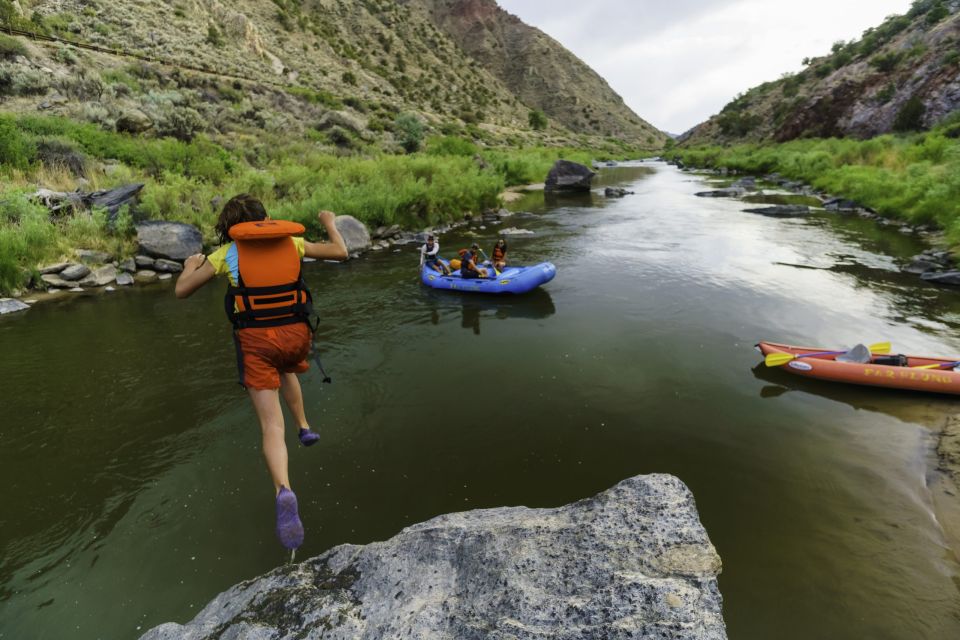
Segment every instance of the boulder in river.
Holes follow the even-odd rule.
[[[336,640],[364,638],[605,640],[635,638],[722,640],[726,638],[717,579],[722,564],[699,519],[691,492],[674,476],[659,474],[631,478],[596,496],[563,507],[546,509],[499,508],[444,515],[405,529],[391,539],[362,546],[345,544],[298,564],[281,567],[261,577],[238,584],[215,598],[188,624],[166,623],[147,632],[140,640],[211,640],[215,638],[321,638]]]
[[[587,167],[575,162],[564,160],[557,160],[549,172],[545,181],[545,191],[590,191],[592,179],[596,174]]]
[[[364,224],[352,216],[348,215],[338,215],[335,219],[335,224],[346,244],[348,253],[352,254],[356,252],[369,250],[371,244],[371,238],[368,230]]]
[[[923,280],[939,284],[954,286],[960,286],[960,271],[954,270],[953,271],[937,272],[930,272],[924,273],[920,276]]]
[[[913,258],[910,264],[903,268],[904,272],[912,274],[921,275],[925,273],[936,271],[942,268],[942,264],[928,259],[923,256],[918,256]]]
[[[726,197],[735,198],[742,197],[746,193],[744,189],[740,188],[730,187],[731,188],[720,189],[695,193],[695,196],[700,197]]]
[[[22,311],[31,308],[28,304],[12,298],[0,298],[0,315]]]
[[[137,239],[142,252],[154,258],[163,258],[182,262],[191,255],[202,252],[202,234],[195,226],[179,222],[159,221],[149,221],[136,224]]]
[[[774,217],[798,217],[808,215],[810,211],[809,207],[804,205],[776,205],[767,207],[744,209],[745,212]]]
[[[611,198],[618,198],[623,197],[627,195],[631,195],[635,192],[627,191],[626,189],[618,187],[606,187],[604,192],[606,197]]]

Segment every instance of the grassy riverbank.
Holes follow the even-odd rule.
[[[863,141],[848,139],[804,139],[776,145],[741,145],[729,147],[678,148],[669,152],[666,156],[681,159],[687,166],[707,168],[726,168],[757,175],[776,172],[787,178],[803,181],[827,192],[855,200],[888,217],[902,218],[915,223],[934,223],[944,228],[951,243],[960,245],[960,116],[930,132],[904,136],[886,135]]]
[[[320,208],[351,215],[371,226],[396,223],[411,229],[430,226],[496,205],[498,196],[506,186],[542,181],[553,162],[561,157],[582,162],[598,157],[628,157],[640,152],[616,144],[600,149],[548,148],[482,148],[466,138],[447,136],[428,137],[421,152],[407,155],[343,153],[310,140],[265,141],[252,138],[231,142],[231,148],[200,136],[188,142],[167,138],[148,138],[105,131],[97,126],[54,117],[0,115],[0,292],[9,293],[28,284],[40,263],[70,256],[75,248],[104,249],[116,255],[129,254],[134,250],[133,219],[175,220],[197,225],[210,243],[220,201],[242,191],[260,196],[274,216],[301,221],[312,228]],[[39,187],[65,191],[105,189],[131,182],[146,182],[137,210],[120,215],[113,225],[102,212],[78,212],[57,218],[28,198]]]

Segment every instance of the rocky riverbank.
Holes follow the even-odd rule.
[[[543,638],[589,640],[632,638],[723,640],[726,636],[717,579],[722,564],[698,517],[692,494],[680,480],[666,474],[633,477],[594,497],[555,509],[499,508],[444,515],[405,529],[389,540],[363,546],[341,545],[303,563],[280,568],[221,593],[187,625],[168,623],[147,632],[141,640],[193,640],[221,638],[335,638],[518,639]]]
[[[0,315],[22,311],[39,302],[58,299],[66,295],[114,290],[133,285],[148,285],[171,279],[183,269],[183,261],[190,255],[204,251],[201,231],[194,226],[175,222],[151,221],[136,225],[138,253],[122,258],[102,251],[79,249],[74,252],[74,259],[41,266],[37,269],[38,277],[27,291],[19,291],[11,298],[0,298]],[[397,246],[424,243],[428,234],[443,234],[457,228],[470,227],[464,233],[469,236],[501,223],[514,212],[502,208],[487,210],[477,217],[467,214],[459,220],[418,231],[405,230],[399,225],[381,226],[371,231],[362,222],[348,215],[337,215],[336,224],[346,243],[351,259],[356,259],[368,251],[382,251]]]

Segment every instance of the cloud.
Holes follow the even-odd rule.
[[[866,28],[877,26],[890,14],[907,12],[911,0],[809,0],[804,4],[783,0],[634,0],[628,3],[623,0],[553,0],[547,9],[542,0],[498,0],[503,8],[551,35],[598,72],[638,115],[664,130],[679,133],[710,117],[739,93],[761,83],[779,78],[784,72],[799,71],[803,57],[827,54],[833,41],[857,39]]]

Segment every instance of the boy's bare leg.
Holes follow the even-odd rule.
[[[293,373],[281,373],[280,376],[281,385],[280,392],[286,404],[290,410],[299,429],[309,428],[305,413],[301,386],[297,375]]]
[[[275,491],[279,493],[280,487],[284,486],[291,489],[288,474],[288,456],[284,438],[284,422],[280,404],[278,390],[261,390],[247,389],[261,426],[262,434],[262,444],[264,456],[275,487]]]

